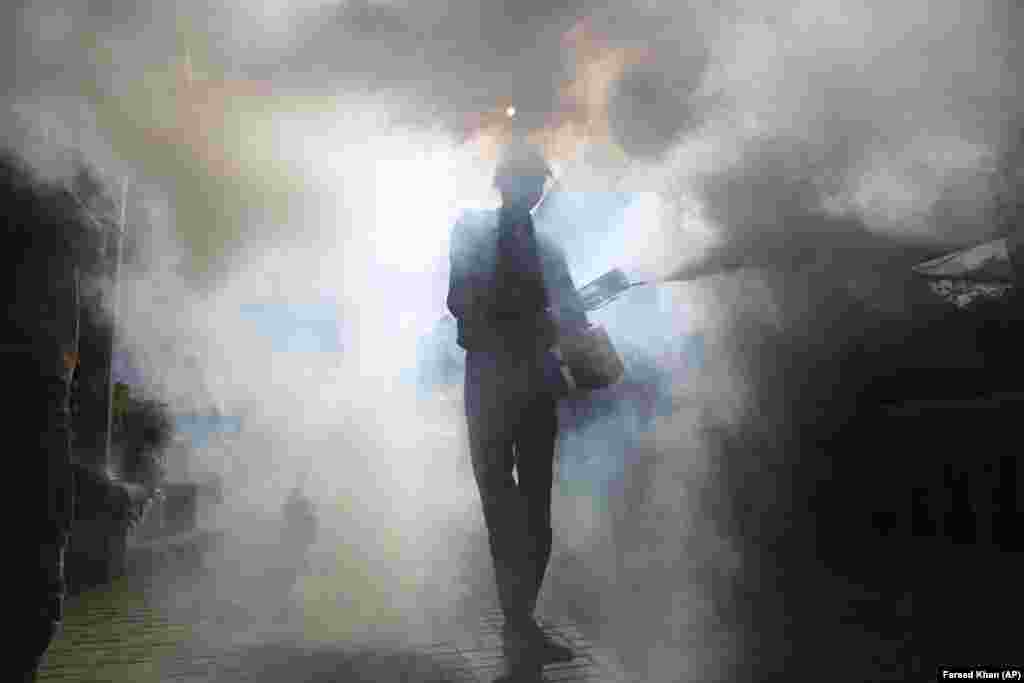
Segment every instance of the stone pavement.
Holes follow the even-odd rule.
[[[415,646],[354,647],[345,643],[329,644],[308,642],[294,625],[254,614],[220,596],[201,574],[169,581],[155,577],[145,579],[125,578],[73,598],[68,602],[63,630],[52,644],[38,679],[41,683],[129,682],[134,683],[232,681],[315,683],[382,681],[477,683],[492,681],[503,669],[500,647],[501,613],[492,606],[480,605],[478,627],[449,641]],[[545,667],[544,681],[585,682],[626,681],[622,675],[614,675],[610,658],[596,652],[576,626],[568,620],[540,618],[542,628],[573,647],[579,655],[573,662]]]

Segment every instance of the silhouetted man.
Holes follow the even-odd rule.
[[[488,532],[500,603],[505,617],[503,636],[506,657],[512,676],[539,674],[542,663],[572,660],[572,652],[546,637],[532,616],[551,550],[551,498],[553,458],[557,429],[557,400],[564,387],[552,349],[557,342],[559,326],[584,326],[588,323],[562,251],[548,239],[535,233],[530,211],[542,197],[550,169],[538,150],[521,142],[508,147],[493,180],[504,202],[498,211],[467,213],[453,228],[450,247],[451,273],[447,303],[458,324],[458,344],[467,351],[464,390],[471,456]]]

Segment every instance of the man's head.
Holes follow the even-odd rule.
[[[546,182],[552,173],[541,152],[534,146],[522,141],[516,141],[505,148],[495,174],[494,185],[501,192],[503,204],[508,207],[529,210],[533,208],[543,196]]]

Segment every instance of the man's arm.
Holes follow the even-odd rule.
[[[456,223],[452,230],[449,250],[450,266],[449,289],[447,297],[447,307],[454,317],[462,320],[481,317],[487,295],[486,283],[482,282],[482,264],[478,263],[478,256],[475,252],[468,222],[463,218]]]

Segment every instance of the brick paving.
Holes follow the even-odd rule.
[[[344,645],[306,642],[297,630],[248,612],[216,594],[199,576],[169,582],[156,577],[119,579],[111,585],[89,591],[68,601],[63,629],[53,643],[38,677],[40,683],[129,682],[133,683],[231,681],[307,683],[398,681],[433,683],[488,683],[504,671],[500,647],[501,612],[481,602],[478,627],[448,641],[407,648],[356,648]],[[544,681],[601,683],[627,680],[613,670],[610,658],[598,653],[569,619],[539,618],[542,629],[574,648],[578,655],[573,661],[545,667]]]

